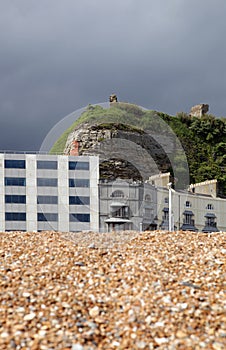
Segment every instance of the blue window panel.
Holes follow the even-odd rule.
[[[49,169],[56,170],[57,168],[57,161],[46,161],[41,160],[37,161],[37,169]]]
[[[10,168],[25,169],[26,167],[25,160],[20,160],[8,159],[10,160],[5,159],[5,168]]]
[[[69,170],[89,170],[89,162],[73,161],[69,161]]]
[[[17,177],[18,178],[10,177],[5,177],[5,186],[26,186],[26,180],[25,178]]]
[[[69,187],[89,187],[89,179],[69,179]]]
[[[6,212],[5,215],[5,220],[8,221],[26,221],[26,213],[18,212],[20,213],[16,212]]]
[[[19,203],[26,204],[26,196],[24,195],[5,195],[5,203]]]
[[[80,196],[69,196],[69,205],[89,205],[90,203],[90,197]]]
[[[58,197],[56,196],[45,196],[40,195],[38,196],[37,197],[37,204],[58,204]]]
[[[58,180],[55,178],[37,178],[37,186],[42,187],[57,187],[58,183]]]
[[[40,221],[48,221],[46,222],[52,221],[53,223],[53,221],[57,222],[58,220],[58,214],[56,213],[38,213],[37,216],[37,220]]]
[[[69,214],[69,221],[72,222],[90,222],[90,214],[79,214],[75,213],[77,214]]]

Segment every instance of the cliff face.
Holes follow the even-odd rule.
[[[85,123],[74,130],[68,137],[64,153],[68,155],[100,155],[100,178],[109,179],[114,179],[118,177],[125,179],[142,180],[146,180],[152,175],[160,172],[165,172],[170,166],[170,162],[164,150],[155,138],[141,130],[131,130],[129,126],[117,124],[111,124],[105,125],[97,124],[92,125]],[[172,146],[172,142],[166,137],[166,144]],[[165,137],[161,135],[162,139]]]

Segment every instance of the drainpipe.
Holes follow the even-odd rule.
[[[167,184],[169,191],[169,230],[171,233],[172,229],[172,186],[171,188],[172,184],[171,182]]]

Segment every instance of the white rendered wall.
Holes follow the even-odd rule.
[[[98,191],[99,171],[99,157],[92,156],[91,158],[90,156],[90,230],[97,232],[99,231],[99,196]]]
[[[37,191],[36,170],[36,155],[26,155],[26,215],[27,227],[27,231],[37,231]]]
[[[4,154],[0,154],[0,232],[4,232],[5,230],[5,200],[4,202],[5,194],[4,177]]]
[[[62,232],[68,232],[69,230],[69,202],[68,173],[68,157],[64,155],[60,155],[59,157],[58,155],[58,230]]]

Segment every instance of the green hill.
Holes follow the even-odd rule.
[[[190,182],[193,183],[199,182],[214,178],[218,180],[219,186],[219,195],[226,196],[226,118],[218,118],[208,114],[200,118],[195,117],[191,117],[185,113],[179,113],[175,116],[171,116],[164,113],[151,110],[144,110],[136,105],[125,103],[115,103],[109,108],[104,108],[100,106],[95,106],[89,105],[85,111],[81,115],[61,136],[54,145],[50,152],[56,154],[62,154],[64,150],[68,135],[76,128],[80,125],[87,123],[91,125],[96,123],[109,128],[119,126],[119,127],[141,132],[155,131],[159,133],[167,133],[167,127],[170,127],[180,140],[187,157],[190,175]]]

